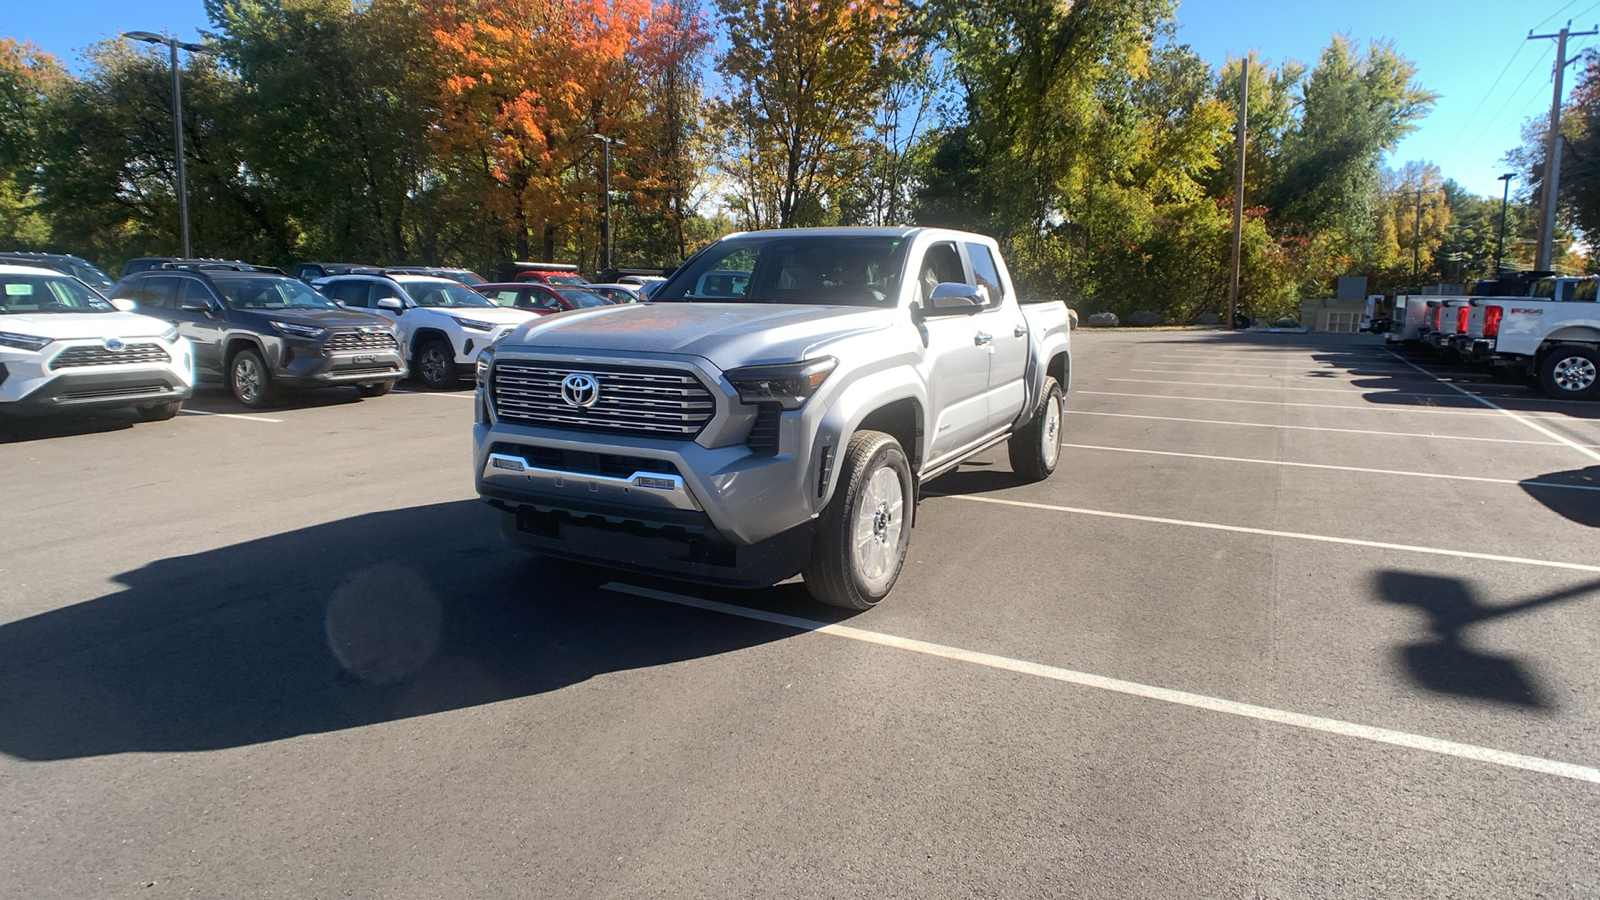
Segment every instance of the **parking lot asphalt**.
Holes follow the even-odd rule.
[[[1061,469],[1046,483],[1020,485],[1000,451],[927,485],[901,582],[881,607],[855,617],[811,603],[798,583],[738,592],[549,562],[504,547],[470,480],[471,394],[322,392],[256,414],[203,390],[176,421],[9,422],[0,444],[0,810],[0,893],[6,896],[397,897],[1593,897],[1600,894],[1600,404],[1573,405],[1371,337],[1162,331],[1077,332]]]

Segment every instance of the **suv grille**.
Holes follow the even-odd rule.
[[[363,333],[355,331],[337,332],[330,336],[325,343],[325,349],[331,352],[340,352],[370,350],[391,350],[397,348],[397,343],[393,335],[386,330],[376,330],[368,333]]]
[[[516,424],[622,434],[693,439],[704,427],[716,412],[713,394],[692,375],[673,370],[629,367],[569,367],[514,360],[500,360],[493,365],[492,390],[495,412],[500,420]],[[562,397],[562,379],[577,373],[592,374],[599,383],[599,398],[588,408],[568,404]]]
[[[152,343],[126,344],[123,349],[115,351],[109,350],[102,346],[81,346],[69,347],[56,356],[50,364],[52,369],[76,367],[135,364],[166,363],[171,359],[162,345]]]

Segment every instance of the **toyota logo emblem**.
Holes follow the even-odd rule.
[[[121,351],[126,346],[122,340],[115,338],[111,338],[103,340],[103,345],[106,350],[113,352]]]
[[[583,373],[573,373],[566,376],[561,383],[561,396],[564,402],[570,406],[584,408],[592,407],[600,398],[600,383],[595,376]]]

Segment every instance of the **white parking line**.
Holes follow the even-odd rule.
[[[1271,428],[1397,437],[1468,441],[1545,446],[1563,446],[1560,442],[1517,439],[1433,434],[1429,433],[1409,433],[1374,430],[1264,423],[1242,422],[1104,412],[1081,410],[1066,410],[1072,415],[1096,416],[1230,426]]]
[[[1248,719],[1595,784],[1600,784],[1600,769],[1592,767],[1373,726],[1272,708],[1125,680],[837,624],[828,623],[611,581],[601,589],[639,597],[894,649],[1119,694]]]
[[[1369,377],[1362,375],[1351,375],[1347,378],[1337,377],[1350,374],[1337,370],[1328,370],[1327,376],[1313,372],[1286,370],[1275,372],[1197,371],[1165,368],[1159,369],[1130,367],[1119,371],[1172,375],[1189,375],[1201,377],[1220,377],[1282,379],[1296,379],[1346,384],[1355,384],[1352,379]],[[1371,376],[1387,380],[1398,381],[1421,382],[1430,380],[1408,374],[1403,377],[1389,374]]]
[[[1600,454],[1563,436],[1549,430],[1478,395],[1467,392],[1423,369],[1391,351],[1386,351],[1405,364],[1450,386],[1494,411],[1498,412],[1527,427],[1554,439],[1595,460],[1600,461]]]
[[[1451,410],[1431,408],[1416,404],[1371,404],[1362,406],[1288,402],[1269,400],[1253,400],[1232,398],[1198,397],[1136,393],[1074,390],[1074,394],[1106,396],[1133,397],[1208,403],[1226,403],[1311,408],[1338,409],[1354,411],[1371,411],[1386,412],[1403,411],[1408,413],[1465,416],[1485,418],[1494,416],[1491,411],[1467,410]]]
[[[1370,365],[1361,363],[1341,365],[1325,364],[1320,366],[1314,362],[1291,365],[1284,364],[1280,365],[1220,363],[1169,361],[1163,364],[1203,368],[1248,369],[1267,369],[1286,374],[1291,374],[1298,370],[1310,372],[1347,372],[1351,368],[1360,368],[1366,370],[1376,370],[1410,373],[1404,367],[1392,365]]]
[[[1061,443],[1062,447],[1091,450],[1177,457],[1226,462],[1262,464],[1290,467],[1330,470],[1411,478],[1430,478],[1523,486],[1600,491],[1600,486],[1575,485],[1540,481],[1536,479],[1509,479],[1358,467],[1251,458],[1244,458],[1120,447],[1067,443]]]
[[[407,390],[394,390],[390,392],[396,394],[419,395],[425,396],[473,399],[476,395],[472,392],[442,392]]]
[[[1595,565],[1456,550],[1332,536],[1274,530],[1089,509],[965,494],[937,494],[927,493],[926,497],[943,497],[951,499],[1089,516],[1289,539],[1381,549],[1547,568],[1600,573],[1600,565]]]
[[[1343,388],[1318,388],[1271,384],[1241,384],[1126,378],[1111,378],[1101,379],[1110,382],[1120,382],[1146,384],[1181,385],[1249,389],[1337,393],[1360,398],[1372,390],[1357,387]],[[1455,395],[1442,392],[1392,392],[1386,390],[1382,392],[1384,396],[1405,396],[1434,397],[1455,399]],[[1129,369],[1123,371],[1144,372],[1156,370]],[[1229,377],[1236,377],[1229,373],[1203,373],[1210,375],[1223,374]]]
[[[218,413],[184,408],[180,410],[180,414],[228,418],[241,420],[281,424],[284,420],[255,415]]]

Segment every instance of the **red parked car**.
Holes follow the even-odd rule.
[[[513,283],[495,283],[478,285],[474,288],[499,306],[532,311],[541,315],[585,308],[595,308],[612,305],[612,301],[601,295],[581,288],[526,282]]]

